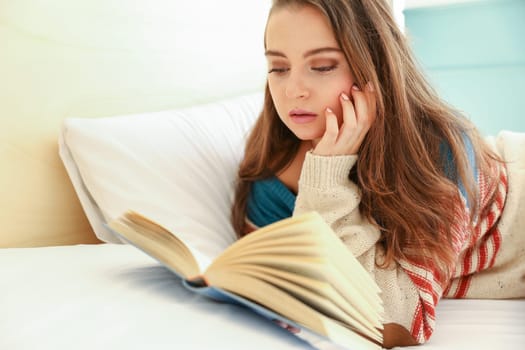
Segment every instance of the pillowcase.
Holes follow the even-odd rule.
[[[191,246],[209,257],[215,257],[237,238],[230,223],[230,211],[238,165],[243,154],[246,136],[262,108],[263,96],[261,92],[212,103],[175,110],[95,119],[87,118],[65,118],[59,142],[60,155],[88,219],[98,238],[105,242],[120,242],[102,224],[130,209],[146,215],[177,234]]]

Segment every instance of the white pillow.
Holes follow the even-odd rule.
[[[120,242],[101,224],[131,209],[143,213],[179,235],[193,247],[210,257],[214,257],[232,243],[236,238],[229,220],[237,167],[244,150],[245,137],[262,107],[263,94],[257,93],[208,104],[168,111],[94,119],[88,118],[68,118],[64,120],[61,137],[59,141],[60,154],[87,216],[98,238],[106,242]]]

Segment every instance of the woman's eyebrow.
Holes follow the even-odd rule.
[[[321,47],[323,48],[319,48],[313,49],[308,51],[303,54],[303,58],[307,58],[307,57],[321,53],[330,52],[336,52],[340,53],[341,49],[333,47]],[[287,56],[283,53],[279,51],[273,50],[266,50],[265,52],[265,56],[273,56],[282,57],[286,58]]]

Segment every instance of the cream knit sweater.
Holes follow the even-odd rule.
[[[455,274],[443,290],[435,272],[431,267],[418,265],[409,261],[399,261],[387,269],[378,267],[376,263],[382,261],[385,252],[378,243],[380,231],[360,215],[358,208],[360,201],[360,192],[356,185],[348,180],[348,173],[357,160],[357,156],[340,156],[326,157],[307,154],[301,173],[294,215],[314,210],[319,212],[336,233],[374,278],[381,289],[385,308],[385,323],[393,322],[404,326],[421,343],[429,340],[435,325],[435,307],[441,297],[489,298],[508,298],[525,297],[525,134],[503,132],[488,141],[507,163],[500,170],[500,182],[496,199],[493,203],[481,203],[492,208],[487,216],[477,219],[474,231],[467,229],[468,211],[464,203],[456,225],[452,229],[457,256]],[[478,178],[482,200],[488,190],[482,178]]]

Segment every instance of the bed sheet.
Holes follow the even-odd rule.
[[[172,274],[149,257],[130,245],[102,244],[52,247],[0,249],[0,311],[0,349],[154,349],[313,349],[308,344],[268,321],[238,306],[218,303],[186,290]],[[436,332],[429,343],[416,349],[521,349],[525,341],[524,326],[525,300],[442,300],[437,309],[438,320]],[[336,348],[320,341],[315,347]]]

